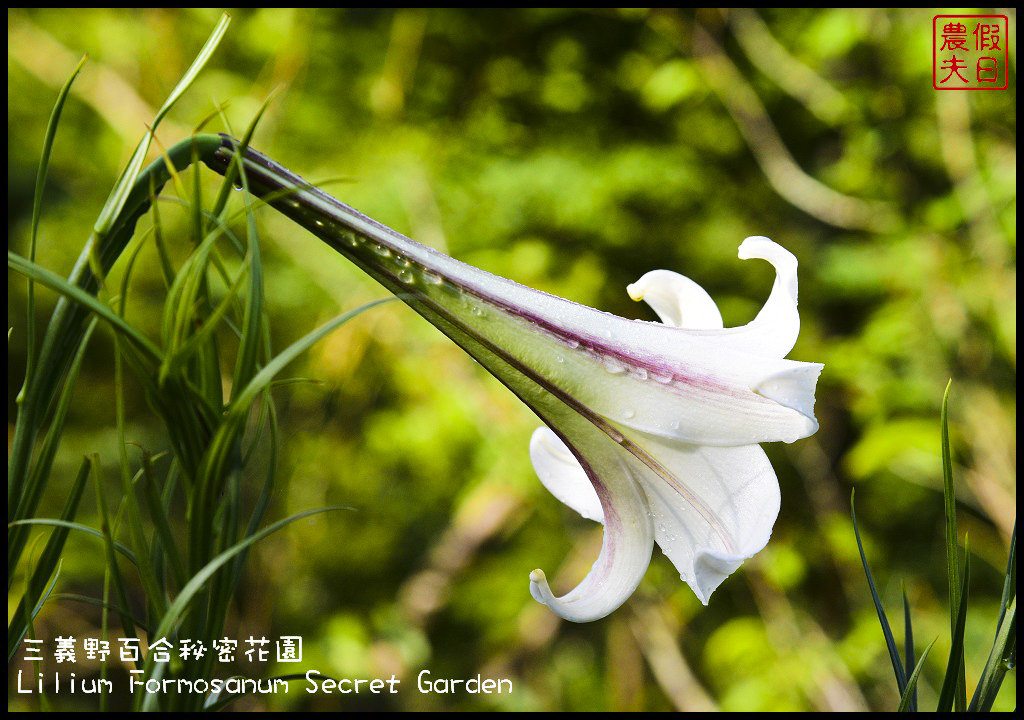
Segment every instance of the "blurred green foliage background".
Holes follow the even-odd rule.
[[[544,567],[560,592],[574,585],[597,555],[601,531],[546,494],[530,468],[526,446],[536,418],[447,339],[399,303],[366,313],[317,346],[290,375],[314,380],[276,390],[285,443],[273,517],[336,502],[356,509],[300,522],[257,546],[230,624],[232,637],[302,635],[305,669],[339,677],[401,677],[400,695],[327,696],[293,692],[238,701],[240,709],[893,709],[899,700],[848,522],[850,489],[857,487],[858,515],[880,591],[897,618],[901,583],[906,583],[920,645],[940,637],[921,682],[922,703],[933,703],[948,651],[938,418],[943,387],[954,378],[951,416],[961,517],[974,556],[968,634],[968,686],[973,688],[991,641],[1010,532],[1015,519],[1016,215],[1015,16],[1011,16],[1011,83],[1005,92],[938,92],[931,87],[931,11],[807,9],[782,11],[334,10],[240,10],[212,62],[157,134],[170,147],[222,104],[236,134],[272,92],[278,91],[252,144],[294,170],[385,224],[463,260],[537,288],[628,317],[654,318],[626,297],[625,286],[654,267],[681,271],[701,283],[719,303],[728,326],[749,322],[772,287],[769,265],[737,261],[736,248],[746,235],[768,234],[800,260],[802,336],[791,358],[826,363],[817,394],[818,434],[794,445],[766,445],[782,485],[782,510],[770,545],[723,585],[704,609],[658,550],[636,597],[606,620],[582,626],[564,624],[528,596],[528,572]],[[8,247],[26,253],[33,184],[45,124],[57,90],[84,52],[90,57],[64,114],[52,161],[40,234],[40,263],[64,273],[78,254],[106,194],[148,122],[216,22],[217,10],[10,10],[8,16]],[[333,315],[385,292],[306,232],[266,209],[260,216],[275,345],[279,349]],[[103,327],[93,340],[43,515],[56,515],[83,452],[116,463],[110,336]],[[101,596],[102,557],[94,539],[71,535],[58,591]],[[39,638],[99,636],[99,611],[89,605],[57,600],[40,614]],[[24,365],[24,279],[9,275],[9,431]],[[425,667],[436,677],[508,677],[515,692],[503,695],[421,695],[414,678]],[[143,253],[133,287],[134,321],[156,330],[163,297],[155,255]],[[130,439],[155,452],[167,446],[141,396],[130,408]],[[223,672],[265,678],[297,669],[242,661]],[[35,708],[36,696],[9,695],[9,709]],[[1000,698],[1004,709],[1016,705],[1013,672]],[[56,708],[88,707],[91,698],[54,698]],[[47,318],[53,295],[41,290],[40,324]],[[79,677],[97,669],[80,660]]]

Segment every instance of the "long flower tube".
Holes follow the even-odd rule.
[[[656,540],[703,603],[729,573],[766,544],[779,509],[778,481],[758,442],[794,442],[818,429],[813,413],[814,390],[822,365],[786,360],[799,331],[795,257],[767,238],[748,238],[740,247],[740,258],[762,258],[775,265],[777,277],[769,299],[755,320],[743,327],[724,329],[716,305],[695,282],[669,271],[653,271],[628,288],[633,299],[645,299],[662,319],[662,323],[628,320],[537,291],[461,262],[406,238],[328,195],[261,154],[247,148],[242,153],[248,189],[339,251],[456,342],[529,406],[546,425],[531,438],[531,458],[542,482],[564,503],[606,526],[600,555],[585,579],[565,596],[554,596],[541,569],[530,573],[531,594],[566,620],[581,622],[602,618],[625,602],[643,578]],[[237,153],[235,141],[224,136],[222,148],[204,160],[218,172],[227,173]]]

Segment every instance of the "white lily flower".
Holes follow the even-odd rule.
[[[798,335],[796,259],[768,238],[748,238],[740,247],[740,258],[762,258],[774,264],[778,276],[768,301],[755,320],[743,327],[724,329],[716,306],[703,289],[685,277],[666,271],[650,272],[627,290],[634,299],[646,299],[663,323],[628,320],[537,291],[453,259],[409,239],[344,205],[258,153],[246,151],[246,174],[251,189],[349,258],[456,342],[533,409],[545,424],[530,440],[531,459],[542,482],[559,499],[586,517],[605,523],[602,551],[586,578],[566,596],[554,597],[541,570],[530,573],[531,594],[565,619],[580,622],[602,618],[625,602],[643,578],[656,540],[703,603],[734,569],[766,544],[779,509],[779,484],[759,442],[792,442],[815,432],[814,390],[822,365],[785,360]],[[232,140],[225,138],[225,147],[210,164],[223,173],[232,155]]]

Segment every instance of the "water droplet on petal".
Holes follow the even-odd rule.
[[[671,374],[651,373],[651,377],[657,382],[663,384],[667,384],[671,382],[673,378]]]
[[[640,380],[646,380],[648,377],[648,373],[646,369],[639,367],[631,367],[629,370],[630,375]]]
[[[425,282],[432,285],[440,285],[443,281],[440,275],[431,271],[423,271],[422,276]]]
[[[398,272],[398,279],[403,282],[409,284],[413,283],[415,278],[412,272],[408,270],[402,270]]]
[[[625,372],[625,366],[615,358],[606,355],[603,359],[604,368],[611,374],[620,374]]]
[[[391,254],[391,252],[385,245],[375,244],[374,247],[375,252],[382,257],[389,257]]]
[[[632,419],[636,414],[634,410],[632,409],[628,409],[624,410],[623,415],[626,419]]]
[[[575,349],[579,347],[581,343],[577,339],[573,338],[566,339],[566,343],[570,348]]]

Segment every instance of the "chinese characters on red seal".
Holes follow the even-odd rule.
[[[999,90],[1008,88],[1008,18],[1004,15],[935,15],[933,19],[933,88],[940,90],[969,90],[990,89]]]

